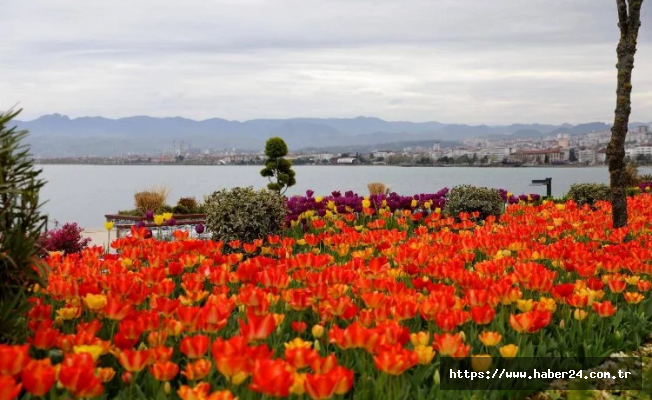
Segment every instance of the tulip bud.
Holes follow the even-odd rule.
[[[166,381],[164,384],[164,391],[167,396],[171,391],[171,386],[169,381]]]
[[[125,371],[122,375],[121,377],[123,382],[126,384],[131,384],[133,381],[133,375],[131,372]]]
[[[616,330],[614,335],[616,339],[621,339],[622,336],[619,330]]]
[[[320,342],[319,340],[315,340],[313,346],[313,347],[316,351],[320,351]]]
[[[561,330],[565,329],[565,320],[562,319],[559,324],[560,329],[563,329]]]
[[[439,386],[441,380],[439,370],[437,369],[434,374],[434,382],[435,386]]]
[[[312,335],[316,338],[321,338],[324,334],[324,330],[325,332],[324,326],[317,324],[318,325],[314,325],[311,330]]]

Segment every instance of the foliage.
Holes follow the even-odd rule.
[[[295,172],[292,168],[292,162],[284,158],[288,153],[288,149],[286,144],[281,137],[273,137],[267,140],[265,150],[265,154],[268,158],[265,162],[265,166],[260,172],[261,176],[268,178],[269,182],[267,186],[269,190],[282,194],[290,187],[296,183],[295,176]]]
[[[90,244],[91,239],[82,237],[83,228],[78,226],[76,223],[65,223],[61,228],[56,220],[55,223],[55,228],[42,234],[39,241],[41,246],[44,251],[61,251],[65,254],[72,254],[80,252]]]
[[[372,182],[367,185],[369,192],[370,195],[385,195],[389,194],[390,189],[384,183],[380,182]]]
[[[178,207],[181,206],[188,210],[188,213],[195,213],[198,211],[199,207],[198,203],[195,197],[183,197],[178,200],[177,205]]]
[[[627,188],[636,186],[640,183],[641,179],[638,172],[638,168],[636,164],[631,162],[626,165],[624,172],[624,176],[623,180]]]
[[[160,210],[165,203],[169,190],[163,187],[159,187],[135,193],[134,196],[135,205],[136,209],[141,211],[142,215],[148,211],[155,211]]]
[[[42,214],[39,192],[46,182],[40,178],[41,170],[35,169],[32,158],[29,154],[29,148],[23,141],[28,133],[9,126],[14,118],[19,114],[20,110],[0,114],[0,280],[2,287],[0,294],[0,342],[17,340],[26,333],[21,313],[27,307],[26,292],[32,289],[34,284],[41,283],[46,266],[37,259],[39,238],[47,223],[47,216]]]
[[[444,213],[457,218],[460,213],[471,213],[478,212],[481,219],[485,219],[489,216],[500,216],[504,209],[505,201],[498,190],[485,187],[477,187],[469,185],[461,185],[453,188],[450,192],[444,209]]]
[[[610,201],[611,197],[611,191],[609,185],[596,183],[584,183],[580,184],[573,184],[568,192],[567,197],[574,200],[579,205],[588,204],[592,204],[596,201]]]
[[[640,174],[639,177],[640,181],[643,182],[652,182],[652,174]]]
[[[284,197],[275,192],[264,189],[256,192],[252,187],[243,188],[238,187],[231,189],[222,189],[205,198],[206,226],[212,234],[214,240],[222,240],[227,242],[232,240],[251,241],[255,239],[265,238],[267,235],[280,233],[286,216],[286,209]]]

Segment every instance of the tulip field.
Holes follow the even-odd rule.
[[[99,247],[71,255],[49,254],[48,286],[35,288],[28,317],[29,342],[18,346],[0,345],[0,400],[41,396],[48,399],[92,398],[213,400],[275,398],[315,399],[421,399],[477,397],[477,393],[442,390],[440,364],[444,357],[468,357],[482,359],[477,368],[491,368],[491,360],[512,357],[606,357],[615,352],[635,350],[652,330],[650,291],[652,284],[652,194],[644,193],[629,198],[629,228],[611,229],[610,203],[599,202],[593,205],[512,202],[501,217],[480,221],[465,213],[456,218],[444,217],[436,206],[411,210],[409,206],[393,211],[379,203],[361,201],[360,211],[297,212],[283,235],[265,237],[251,243],[199,241],[180,229],[169,242],[146,237],[146,229],[133,228],[130,236],[111,243],[117,254],[107,254]],[[483,397],[512,397],[496,391]]]

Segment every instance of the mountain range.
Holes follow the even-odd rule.
[[[43,116],[31,121],[17,121],[18,128],[29,130],[28,142],[34,155],[42,157],[113,156],[128,154],[158,154],[172,151],[174,144],[178,148],[182,140],[186,148],[190,145],[194,148],[219,150],[234,149],[252,151],[263,150],[266,139],[273,136],[281,136],[292,150],[329,148],[354,149],[374,148],[425,142],[442,141],[442,145],[454,145],[457,141],[472,137],[507,136],[536,137],[559,133],[579,134],[610,129],[610,125],[598,122],[577,125],[517,124],[496,126],[480,125],[448,124],[437,122],[386,121],[376,117],[333,118],[256,119],[242,122],[215,118],[198,121],[179,117],[161,118],[138,116],[115,119],[100,117],[70,118],[64,115],[54,114]],[[643,125],[634,122],[632,126]]]

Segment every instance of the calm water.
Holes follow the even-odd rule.
[[[43,175],[48,182],[42,192],[43,199],[48,201],[44,208],[51,218],[64,222],[76,222],[85,228],[97,228],[103,225],[105,214],[133,208],[133,193],[156,186],[167,186],[170,190],[167,203],[174,204],[181,197],[195,196],[198,200],[218,189],[242,186],[264,187],[268,181],[259,175],[260,166],[99,166],[77,165],[43,165]],[[529,186],[532,179],[552,178],[553,195],[557,196],[565,194],[572,183],[589,182],[608,183],[607,167],[581,168],[415,168],[377,166],[296,166],[297,184],[288,191],[288,195],[301,194],[311,188],[317,195],[328,194],[335,190],[367,193],[367,183],[377,181],[385,182],[393,191],[404,195],[437,191],[444,187],[452,187],[458,184],[472,184],[506,189],[516,194],[527,193],[545,194],[545,186]],[[640,173],[652,173],[652,168],[641,168]]]

